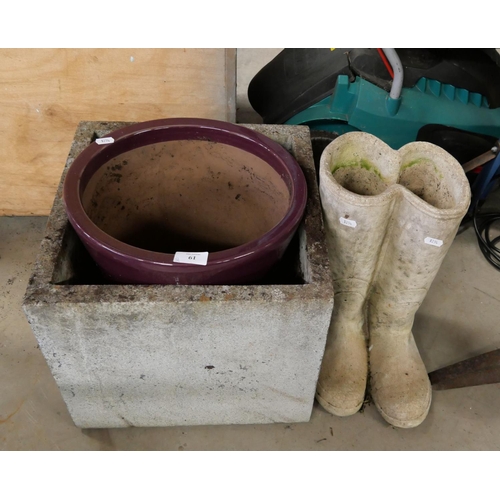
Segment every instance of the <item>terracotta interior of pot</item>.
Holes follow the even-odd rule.
[[[221,251],[250,242],[261,237],[283,219],[290,205],[290,193],[281,176],[265,161],[246,151],[226,144],[201,140],[178,140],[148,145],[120,154],[101,166],[91,178],[83,193],[82,202],[87,215],[100,229],[116,239],[133,246],[148,250],[166,253],[181,251]]]

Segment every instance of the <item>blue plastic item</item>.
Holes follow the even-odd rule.
[[[500,175],[500,154],[493,159],[486,163],[477,177],[471,187],[472,197],[472,202],[469,209],[468,214],[472,216],[477,202],[483,201],[491,191]]]
[[[422,77],[413,88],[403,88],[400,99],[391,99],[386,91],[358,76],[351,84],[347,75],[339,75],[335,88],[332,94],[292,117],[285,123],[293,125],[307,125],[312,129],[326,130],[340,134],[356,130],[372,133],[396,150],[408,142],[415,141],[420,128],[431,123],[454,127],[468,131],[500,137],[500,108],[490,109],[487,99],[480,94]]]

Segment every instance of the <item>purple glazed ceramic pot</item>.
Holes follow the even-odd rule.
[[[237,125],[213,120],[184,118],[149,121],[126,127],[108,135],[114,142],[105,144],[92,143],[75,160],[69,169],[64,184],[63,198],[69,220],[93,259],[112,282],[133,284],[240,284],[256,282],[281,258],[302,218],[307,198],[306,180],[296,160],[278,144],[263,135]],[[202,253],[209,252],[206,264],[199,265],[188,263],[192,253]]]

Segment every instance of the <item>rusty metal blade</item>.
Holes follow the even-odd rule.
[[[482,385],[500,383],[500,349],[499,349],[480,355],[468,359],[431,372],[429,376],[433,389],[437,390],[441,390]]]

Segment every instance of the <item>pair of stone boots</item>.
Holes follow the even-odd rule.
[[[316,398],[327,411],[338,416],[352,415],[362,407],[369,375],[371,396],[377,408],[386,421],[395,426],[406,428],[418,426],[427,416],[431,402],[431,387],[427,372],[412,335],[414,316],[422,302],[453,240],[470,203],[470,188],[462,167],[452,156],[437,146],[423,142],[413,142],[396,151],[372,135],[360,131],[341,135],[324,150],[320,163],[320,190],[325,222],[330,263],[333,276],[335,298],[334,309],[318,383]]]

